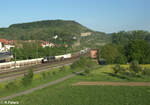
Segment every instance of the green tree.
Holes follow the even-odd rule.
[[[126,64],[127,62],[127,58],[122,54],[120,54],[116,57],[115,62],[115,63],[120,64]]]
[[[79,60],[75,62],[71,65],[71,69],[74,70],[78,69],[81,70],[81,69],[84,70],[85,73],[87,74],[91,73],[90,72],[93,68],[94,67],[96,66],[96,62],[95,62],[90,59],[86,57],[81,57],[80,60]]]
[[[118,57],[119,53],[118,49],[113,45],[111,44],[106,44],[108,45],[104,45],[103,47],[100,51],[100,57],[105,59],[107,63],[111,63],[109,64],[115,63],[116,58]]]
[[[117,33],[113,33],[111,36],[113,45],[114,44],[118,45],[122,44],[120,45],[124,45],[128,44],[129,41],[134,40],[143,40],[150,41],[149,38],[150,40],[150,33],[148,31],[140,30],[132,30],[134,31],[130,31],[124,32],[126,31],[121,31]]]
[[[143,40],[133,40],[131,41],[130,41],[128,45],[126,47],[126,55],[128,58],[128,60],[129,62],[135,60],[139,62],[140,63],[144,63],[144,62],[146,58],[149,54],[147,56],[146,52],[149,48],[149,46],[147,42]]]

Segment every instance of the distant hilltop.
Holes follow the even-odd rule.
[[[0,37],[3,38],[17,40],[36,40],[34,39],[43,40],[48,40],[46,39],[51,38],[56,35],[61,36],[65,36],[63,35],[70,36],[76,36],[76,37],[92,35],[91,34],[96,31],[94,31],[86,27],[75,21],[67,20],[42,20],[44,21],[40,21],[25,23],[13,24],[8,27],[9,28],[0,28]]]
[[[82,29],[86,31],[87,29],[87,28],[78,23],[78,22],[70,20],[45,20],[41,21],[37,21],[33,22],[23,23],[13,24],[8,27],[11,28],[20,28],[24,29],[35,28],[39,28],[50,27],[54,27],[52,28],[57,27],[69,27],[67,28],[72,27],[76,28],[74,27],[78,28],[76,27],[81,28],[82,26]]]

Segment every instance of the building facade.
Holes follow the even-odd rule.
[[[14,45],[14,41],[12,40],[0,39],[0,52],[8,52],[11,48],[16,47]]]

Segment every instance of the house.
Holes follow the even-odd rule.
[[[8,52],[12,47],[16,47],[14,45],[14,41],[12,40],[0,39],[0,52]]]
[[[91,58],[95,59],[98,58],[98,49],[92,49],[90,53]]]
[[[89,36],[93,33],[91,32],[84,32],[86,33],[81,33],[81,35],[82,37]]]
[[[53,47],[56,46],[52,43],[44,41],[42,41],[41,45],[43,48],[48,47]]]

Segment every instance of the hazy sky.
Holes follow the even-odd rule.
[[[123,30],[137,30],[141,29],[150,31],[150,0],[0,0],[0,27],[7,27],[11,24],[18,23],[29,22],[41,20],[61,19],[70,20],[74,20],[94,30],[110,33],[111,32],[115,32]]]

